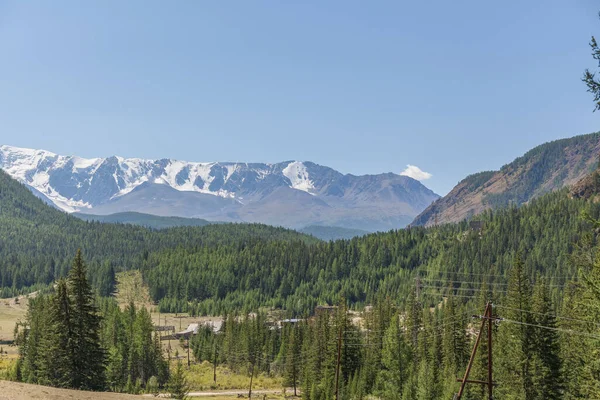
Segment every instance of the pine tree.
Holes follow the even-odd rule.
[[[97,390],[103,389],[105,385],[105,352],[101,345],[99,336],[101,319],[94,303],[94,295],[86,275],[86,269],[80,249],[75,258],[68,276],[68,287],[72,306],[71,321],[70,356],[71,360],[72,376],[71,380],[73,387],[78,389]]]
[[[392,320],[389,327],[386,331],[383,341],[382,358],[382,367],[378,375],[377,385],[381,393],[381,398],[401,400],[404,388],[404,385],[408,379],[411,367],[411,358],[409,345],[406,342],[403,334],[400,329],[399,317],[397,314]]]
[[[533,327],[533,333],[532,382],[536,400],[554,400],[563,398],[563,389],[562,360],[560,354],[560,345],[558,332],[551,329],[556,329],[556,320],[549,295],[547,287],[543,278],[539,277],[534,289],[532,304],[532,311],[534,318],[534,324],[550,328],[546,329],[539,327]]]
[[[26,322],[18,323],[15,329],[15,344],[19,346],[20,361],[17,367],[17,374],[22,381],[29,383],[39,383],[39,374],[43,356],[43,343],[47,325],[48,327],[50,313],[48,312],[49,304],[47,297],[41,296],[38,298],[30,300],[26,317]]]
[[[72,308],[70,299],[68,294],[66,281],[61,279],[56,286],[56,294],[50,298],[49,309],[49,320],[41,343],[42,349],[42,357],[40,361],[40,369],[41,383],[47,384],[52,386],[66,388],[72,387],[72,380],[73,374],[69,349],[70,345],[71,331],[71,320]]]
[[[419,333],[421,330],[423,320],[423,307],[417,298],[415,292],[411,291],[407,302],[406,311],[407,315],[406,319],[407,323],[407,332],[410,336],[410,341],[413,351],[416,356],[414,358],[415,370],[418,364],[419,360],[417,355],[417,351],[419,344]]]
[[[532,323],[530,311],[531,305],[531,288],[521,256],[516,254],[509,278],[508,292],[506,298],[507,309],[504,309],[502,317],[509,321],[502,323],[498,332],[498,345],[494,347],[495,353],[494,359],[497,366],[497,379],[499,383],[497,391],[499,397],[510,399],[523,399],[528,400],[533,399],[533,387],[531,379],[532,336],[532,329],[528,324]]]
[[[297,396],[297,386],[299,379],[301,342],[299,328],[295,325],[289,329],[289,334],[287,340],[287,352],[285,360],[285,368],[284,377],[286,386],[292,386],[294,391],[294,396]]]
[[[443,326],[443,360],[444,372],[446,376],[454,378],[463,367],[468,359],[467,343],[466,338],[466,328],[463,319],[458,310],[457,302],[454,297],[450,295],[444,307],[444,320],[451,321]]]
[[[184,368],[182,362],[179,360],[175,369],[171,374],[169,379],[167,388],[170,394],[170,397],[174,399],[184,400],[188,398],[189,388],[185,375]]]

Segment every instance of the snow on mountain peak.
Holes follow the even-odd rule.
[[[291,183],[291,187],[295,189],[304,191],[310,193],[315,190],[314,185],[305,166],[303,162],[293,161],[288,164],[287,167],[283,169],[283,175],[289,179]]]
[[[239,191],[263,180],[270,175],[279,173],[289,179],[292,188],[310,193],[315,190],[304,163],[296,161],[289,163],[282,171],[273,164],[262,164],[203,162],[188,162],[168,159],[156,160],[117,157],[87,159],[76,156],[64,156],[41,150],[37,150],[0,145],[0,167],[15,178],[45,195],[63,210],[70,212],[111,201],[132,192],[135,188],[145,183],[167,185],[178,191],[203,193],[225,198],[236,198]]]

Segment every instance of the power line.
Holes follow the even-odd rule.
[[[600,323],[596,323],[588,321],[573,318],[569,317],[565,317],[549,313],[541,313],[532,311],[522,310],[522,309],[505,306],[495,304],[494,306],[500,308],[502,308],[515,311],[523,312],[536,315],[547,316],[553,317],[559,319],[567,320],[572,321],[599,326],[600,326]]]
[[[421,287],[428,288],[432,288],[443,289],[461,291],[465,291],[488,292],[488,290],[479,289],[473,288],[460,288],[448,287],[440,286],[428,285],[424,285]],[[496,293],[506,293],[506,291],[496,291]]]
[[[502,275],[494,274],[481,273],[465,272],[443,271],[436,271],[428,269],[424,269],[424,270],[417,271],[418,273],[423,272],[431,272],[435,273],[432,275],[439,275],[443,274],[452,275],[458,275],[475,276],[496,277],[502,278],[506,279],[506,276]]]
[[[593,338],[600,339],[600,335],[595,335],[584,332],[567,329],[558,328],[545,326],[545,325],[534,324],[517,321],[508,319],[500,319],[501,322],[505,322],[534,327],[551,330],[565,333],[572,334],[589,337]]]
[[[434,282],[449,283],[470,284],[482,285],[484,284],[492,286],[506,286],[510,285],[508,283],[496,282],[487,282],[483,281],[479,282],[461,281],[449,280],[441,279],[435,279],[435,280],[426,278],[421,282]]]
[[[428,295],[434,297],[440,296],[443,297],[449,297],[449,295],[448,294],[438,293],[440,292],[432,293],[424,292],[423,295]],[[464,298],[475,299],[479,298],[476,296],[472,296],[456,294],[452,294],[453,297]]]
[[[437,276],[441,277],[441,275],[451,276],[452,275],[475,276],[492,277],[507,279],[508,276],[497,274],[466,272],[442,271],[437,271],[429,269],[424,269],[422,270],[417,270],[417,274],[420,274],[422,272],[428,273],[429,276]],[[573,275],[564,275],[560,276],[550,275],[547,278],[564,280],[569,280],[573,282],[577,282],[579,281],[573,278],[578,274],[574,273]],[[427,275],[423,277],[427,278]]]

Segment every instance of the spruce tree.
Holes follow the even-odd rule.
[[[17,324],[15,328],[15,344],[19,346],[20,360],[17,373],[21,380],[28,383],[40,383],[40,378],[39,374],[41,369],[42,360],[44,356],[43,350],[44,338],[49,321],[50,312],[48,312],[49,302],[46,296],[41,296],[38,298],[30,300],[26,317],[26,321]]]
[[[297,385],[299,380],[300,362],[300,356],[301,344],[299,328],[294,324],[289,331],[288,338],[286,338],[287,344],[287,352],[285,360],[285,370],[284,370],[285,386],[293,386],[294,396],[297,396]]]
[[[508,293],[505,299],[505,304],[508,308],[502,310],[502,317],[509,321],[501,323],[498,333],[498,343],[494,348],[495,354],[494,358],[497,369],[496,378],[499,383],[497,391],[499,397],[510,399],[522,399],[529,400],[533,398],[533,385],[531,380],[532,330],[528,324],[532,323],[530,311],[531,307],[531,285],[519,253],[514,257],[514,263],[509,275]]]
[[[180,400],[184,400],[188,398],[189,388],[185,375],[184,368],[181,360],[179,360],[175,369],[171,374],[169,379],[167,388],[170,394],[171,398]]]
[[[74,388],[88,390],[102,390],[105,386],[105,352],[100,343],[100,327],[101,319],[94,301],[94,295],[86,275],[86,269],[80,249],[78,251],[68,276],[68,286],[72,307],[71,324],[70,353],[72,373],[71,381]]]
[[[554,330],[557,326],[555,317],[547,287],[543,278],[539,277],[534,289],[532,304],[532,311],[534,319],[534,324],[550,328],[546,329],[539,327],[533,327],[533,345],[532,378],[534,392],[536,400],[554,400],[563,398],[563,386],[562,363],[560,352],[560,345],[558,332]]]
[[[71,330],[72,326],[71,321],[72,307],[68,292],[66,280],[61,279],[56,286],[56,294],[50,298],[49,309],[49,318],[45,333],[42,339],[42,351],[43,355],[40,361],[40,374],[43,378],[40,383],[46,384],[57,387],[67,388],[72,387],[72,382],[73,374],[69,348],[72,334]]]
[[[408,379],[411,368],[411,358],[410,349],[400,328],[399,317],[397,314],[392,320],[389,327],[386,331],[383,339],[382,360],[382,367],[379,372],[377,382],[378,387],[382,398],[400,400],[404,389],[404,385]]]

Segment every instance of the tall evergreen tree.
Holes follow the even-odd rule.
[[[71,363],[71,381],[74,388],[92,390],[99,390],[105,388],[105,352],[100,343],[100,327],[101,319],[94,301],[94,295],[86,274],[86,268],[80,249],[78,251],[68,276],[68,287],[72,306],[71,321],[70,355]]]
[[[42,338],[42,356],[40,360],[40,383],[46,384],[57,387],[67,388],[72,387],[72,383],[73,373],[72,369],[70,349],[72,333],[71,331],[72,325],[71,321],[72,307],[68,292],[66,280],[60,279],[56,286],[56,294],[50,298],[49,309],[49,318],[45,333]]]
[[[532,380],[534,392],[534,398],[537,400],[551,400],[562,399],[564,395],[563,390],[563,386],[562,363],[559,338],[559,333],[555,330],[557,326],[549,294],[548,289],[543,278],[539,277],[534,288],[532,303],[532,312],[535,325],[539,325],[541,327],[533,327],[533,338]],[[549,329],[542,328],[541,326],[549,328]]]
[[[297,396],[297,387],[299,380],[300,374],[299,374],[301,362],[300,356],[301,344],[300,330],[296,323],[294,326],[290,327],[287,339],[287,352],[285,360],[285,371],[284,376],[286,385],[293,387],[294,396]]]
[[[382,367],[379,372],[377,382],[378,387],[382,398],[401,400],[404,386],[409,376],[411,368],[411,353],[410,348],[400,328],[399,315],[393,317],[389,327],[386,331],[383,339],[382,360]]]
[[[170,394],[171,398],[180,400],[184,400],[188,398],[189,388],[185,374],[183,365],[180,359],[175,369],[171,374],[169,379],[167,388]]]
[[[498,334],[498,345],[494,347],[496,354],[494,358],[498,366],[496,375],[499,383],[497,394],[507,399],[521,399],[530,400],[534,397],[531,373],[532,341],[533,336],[531,327],[528,325],[532,323],[530,311],[531,307],[531,285],[522,260],[520,254],[516,254],[513,266],[510,272],[508,291],[506,298],[507,309],[503,310],[503,318],[514,322],[506,322],[501,325]]]

